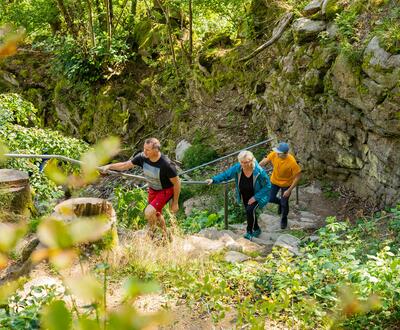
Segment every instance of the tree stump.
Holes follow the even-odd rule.
[[[0,169],[0,221],[15,222],[23,218],[29,217],[30,213],[29,209],[32,205],[32,201],[28,174],[21,171],[10,169]]]
[[[74,198],[62,202],[55,207],[55,213],[52,214],[66,222],[74,221],[80,217],[88,217],[101,215],[105,215],[108,220],[109,229],[103,239],[105,249],[106,248],[113,248],[118,245],[118,239],[116,215],[111,203],[106,200],[98,198]]]

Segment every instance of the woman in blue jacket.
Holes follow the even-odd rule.
[[[220,183],[234,178],[236,185],[236,193],[238,204],[242,201],[246,211],[247,219],[247,231],[244,237],[250,240],[254,237],[257,237],[262,233],[257,221],[256,209],[259,207],[263,207],[268,203],[271,185],[269,178],[264,169],[260,167],[253,154],[249,151],[245,150],[240,152],[238,156],[239,162],[235,164],[224,172],[206,180],[208,184],[215,183]]]

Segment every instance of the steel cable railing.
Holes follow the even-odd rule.
[[[83,162],[72,158],[61,155],[33,154],[26,154],[8,153],[3,156],[10,158],[24,158],[29,159],[35,158],[45,160],[56,159],[69,162],[74,164],[81,165],[83,164]],[[274,139],[271,138],[246,147],[234,152],[224,156],[218,158],[212,161],[199,165],[185,171],[178,173],[178,177],[179,176],[189,173],[200,168],[205,167],[223,160],[238,154],[244,150],[248,150],[253,148],[267,143]],[[225,182],[221,182],[224,186],[224,219],[225,229],[228,229],[228,184],[234,181],[232,180]],[[107,173],[124,177],[128,179],[131,179],[143,182],[149,182],[146,178],[142,176],[117,171],[107,170],[106,174]],[[182,180],[181,183],[190,185],[201,184],[207,184],[207,181],[200,181]],[[298,192],[296,188],[296,200],[298,200]],[[101,167],[96,168],[101,170]]]

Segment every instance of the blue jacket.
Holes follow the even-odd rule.
[[[253,185],[255,194],[254,196],[259,205],[260,208],[264,207],[268,203],[269,199],[270,192],[271,186],[270,180],[267,174],[263,168],[262,169],[256,160],[255,165],[253,172]],[[212,176],[213,183],[220,183],[234,178],[236,185],[236,194],[237,200],[240,205],[241,201],[241,195],[239,189],[239,182],[242,171],[240,163],[238,162],[231,167],[225,171],[213,177]]]

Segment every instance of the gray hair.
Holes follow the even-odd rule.
[[[252,152],[247,150],[242,150],[238,155],[238,161],[240,162],[246,159],[251,159],[253,162],[253,168],[255,165],[255,158]]]
[[[149,138],[145,140],[145,144],[150,144],[152,145],[152,149],[156,149],[159,150],[161,149],[161,145],[158,139],[157,139],[153,137],[151,138]]]

